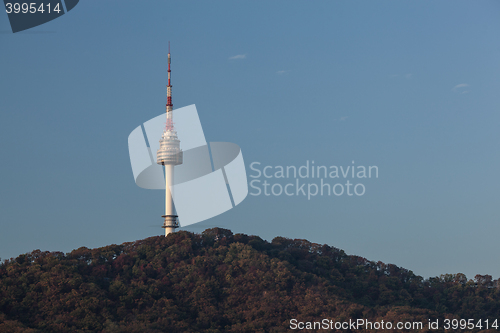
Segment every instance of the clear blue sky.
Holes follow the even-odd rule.
[[[277,235],[333,245],[349,253],[402,266],[426,277],[447,273],[486,274],[500,277],[498,261],[500,225],[500,130],[500,3],[496,1],[314,1],[217,1],[82,1],[63,17],[32,29],[12,35],[6,13],[0,13],[0,180],[0,258],[5,259],[36,249],[68,252],[81,246],[97,247],[161,234],[164,193],[135,186],[128,156],[127,136],[139,124],[165,111],[167,43],[171,40],[174,108],[196,104],[207,140],[234,142],[241,146],[247,167],[256,160],[264,165],[302,165],[313,159],[317,165],[378,165],[380,178],[365,181],[366,193],[361,197],[315,197],[309,201],[301,197],[248,196],[243,203],[226,213],[186,229],[198,232],[216,225],[270,240]]]

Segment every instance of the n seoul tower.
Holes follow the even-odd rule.
[[[169,42],[168,65],[168,78],[167,93],[166,116],[166,125],[160,141],[160,147],[157,152],[157,164],[164,165],[165,171],[166,190],[165,215],[161,215],[164,219],[163,228],[165,228],[165,236],[175,231],[175,228],[179,228],[178,216],[174,213],[173,194],[174,165],[179,165],[183,163],[183,153],[180,147],[180,141],[177,136],[177,133],[174,127],[173,114],[171,75],[170,65],[171,63],[170,44]]]

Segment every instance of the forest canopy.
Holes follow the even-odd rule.
[[[215,228],[205,230],[202,234],[180,231],[166,237],[158,236],[132,242],[93,249],[82,247],[69,253],[33,251],[3,262],[0,266],[0,332],[260,332],[289,332],[291,318],[303,321],[363,319],[393,321],[419,321],[427,323],[429,319],[500,319],[500,291],[499,280],[493,280],[490,275],[476,275],[474,279],[469,279],[463,274],[446,274],[436,277],[425,279],[404,268],[351,255],[331,246],[312,243],[306,240],[276,237],[270,243],[259,237],[233,233],[228,229]]]

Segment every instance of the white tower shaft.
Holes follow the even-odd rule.
[[[173,187],[174,169],[174,165],[168,164],[164,166],[165,168],[166,189],[165,202],[165,216],[175,216],[173,201]],[[165,237],[170,233],[175,232],[175,227],[171,226],[165,226]]]

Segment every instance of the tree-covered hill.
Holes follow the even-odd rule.
[[[229,230],[214,228],[199,234],[181,231],[166,237],[159,236],[120,245],[112,245],[96,249],[80,248],[69,253],[35,251],[4,262],[0,267],[0,332],[281,332],[290,331],[292,318],[300,322],[316,322],[326,319],[337,322],[361,319],[380,322],[423,322],[422,329],[400,330],[393,328],[392,332],[430,332],[428,325],[429,320],[473,319],[475,324],[488,318],[490,326],[500,315],[500,283],[489,276],[477,275],[474,280],[469,280],[462,274],[448,274],[426,280],[403,268],[348,255],[334,247],[278,237],[269,243],[256,236],[234,235]],[[445,332],[441,323],[439,329],[431,332]],[[473,331],[482,331],[478,325]],[[350,332],[351,328],[340,331]]]

